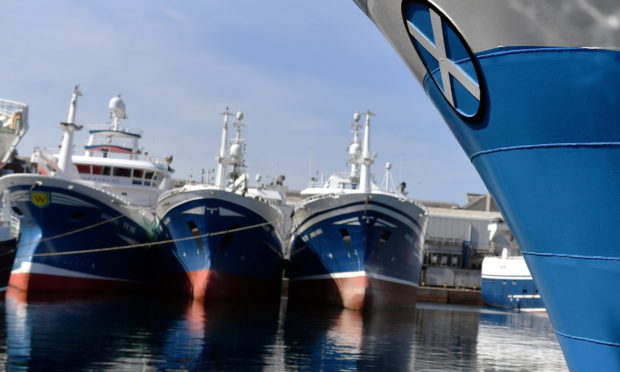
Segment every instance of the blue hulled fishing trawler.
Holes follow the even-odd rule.
[[[367,111],[364,129],[363,142],[359,141],[360,114],[354,116],[354,139],[349,148],[351,171],[347,178],[334,174],[323,185],[302,190],[301,194],[306,197],[295,209],[293,215],[293,230],[290,243],[289,292],[290,301],[323,303],[353,309],[380,307],[415,307],[422,256],[422,239],[427,217],[421,207],[406,198],[404,194],[387,188],[381,190],[371,182],[371,166],[375,156],[370,151],[370,118],[373,114]]]
[[[43,149],[35,149],[31,158],[38,174],[12,174],[0,178],[0,190],[9,194],[12,207],[20,216],[21,228],[16,255],[8,285],[24,291],[79,291],[132,289],[144,286],[149,278],[152,252],[148,244],[157,238],[153,206],[160,192],[168,188],[170,175],[169,163],[145,155],[139,146],[140,132],[121,127],[121,120],[126,118],[125,105],[121,97],[114,97],[109,105],[112,124],[90,128],[85,155],[73,155],[74,133],[83,127],[75,122],[77,102],[81,92],[76,88],[73,92],[67,121],[61,123],[63,137],[59,153],[55,154]]]
[[[283,197],[277,190],[250,186],[245,170],[245,142],[241,135],[243,114],[238,112],[232,125],[236,128],[235,137],[229,144],[228,131],[230,112],[225,111],[220,150],[218,155],[215,184],[188,184],[180,188],[172,189],[161,196],[157,204],[157,215],[159,219],[159,229],[162,240],[171,242],[161,253],[162,287],[186,294],[198,300],[279,300],[284,260],[281,239],[284,219],[278,205],[283,202]]]

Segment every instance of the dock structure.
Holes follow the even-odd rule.
[[[493,200],[489,194],[467,194],[467,203],[462,206],[453,203],[420,201],[426,208],[428,215],[428,224],[424,240],[424,262],[422,270],[421,282],[422,286],[429,286],[453,288],[480,288],[480,270],[483,257],[490,255],[494,255],[498,245],[504,245],[508,243],[492,240],[489,231],[489,226],[495,222],[502,220],[502,216]]]

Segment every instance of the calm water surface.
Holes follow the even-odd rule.
[[[10,292],[0,303],[0,313],[6,321],[0,323],[0,361],[11,371],[51,371],[55,370],[104,371],[197,371],[208,370],[241,371],[343,371],[370,370],[401,371],[459,370],[474,371],[564,371],[566,366],[547,315],[498,311],[485,308],[420,304],[415,311],[387,311],[364,314],[355,311],[288,306],[284,301],[280,307],[251,304],[219,304],[206,307],[196,303],[166,299],[114,297],[72,298],[33,298],[26,300]]]

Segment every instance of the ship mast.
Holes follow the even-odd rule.
[[[221,140],[219,153],[216,158],[217,162],[216,176],[215,185],[218,189],[224,189],[226,185],[225,184],[226,177],[225,176],[225,168],[228,163],[226,156],[226,152],[228,139],[228,123],[229,117],[234,113],[229,112],[227,107],[225,112],[221,113],[224,117],[223,127]]]
[[[370,152],[370,117],[375,115],[369,110],[365,113],[366,118],[364,128],[364,135],[362,149],[362,155],[359,163],[360,165],[360,181],[359,190],[364,193],[371,193],[370,172],[370,167],[374,160],[374,156]]]
[[[82,126],[75,124],[75,116],[78,97],[83,95],[79,89],[79,86],[76,85],[73,91],[66,122],[61,122],[60,124],[64,133],[63,136],[61,147],[57,163],[60,175],[67,178],[77,178],[78,176],[77,170],[72,161],[73,141],[73,132],[82,128]]]
[[[246,125],[242,122],[244,116],[242,112],[238,112],[236,115],[236,120],[231,124],[236,128],[235,138],[232,143],[229,150],[230,158],[230,162],[232,166],[230,178],[233,182],[239,178],[243,174],[242,172],[245,166],[243,140],[241,137],[241,128]]]
[[[354,121],[351,125],[354,131],[354,137],[352,142],[349,148],[349,162],[351,165],[350,180],[354,189],[360,180],[360,165],[361,147],[359,139],[359,130],[361,126],[359,122],[360,118],[360,115],[357,111],[354,115]]]

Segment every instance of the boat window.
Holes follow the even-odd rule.
[[[76,166],[78,170],[79,173],[84,173],[88,174],[91,172],[90,165],[78,164],[76,164]]]
[[[103,167],[101,174],[104,175],[110,175],[111,173],[111,167]]]
[[[154,172],[152,171],[146,171],[145,174],[145,178],[148,179],[152,179],[154,174]]]
[[[134,179],[132,180],[132,184],[136,185],[140,185],[142,184],[142,180]]]
[[[162,174],[159,172],[155,172],[154,176],[153,177],[152,185],[155,187],[157,187],[161,182]]]
[[[127,168],[114,168],[114,169],[113,175],[115,176],[130,177],[131,171],[131,169]]]
[[[102,174],[102,171],[103,167],[94,165],[92,167],[92,173],[97,175]]]
[[[144,181],[144,185],[149,186],[151,185],[151,182],[146,180]]]
[[[133,169],[133,177],[136,178],[142,178],[144,175],[144,171],[141,169]]]

